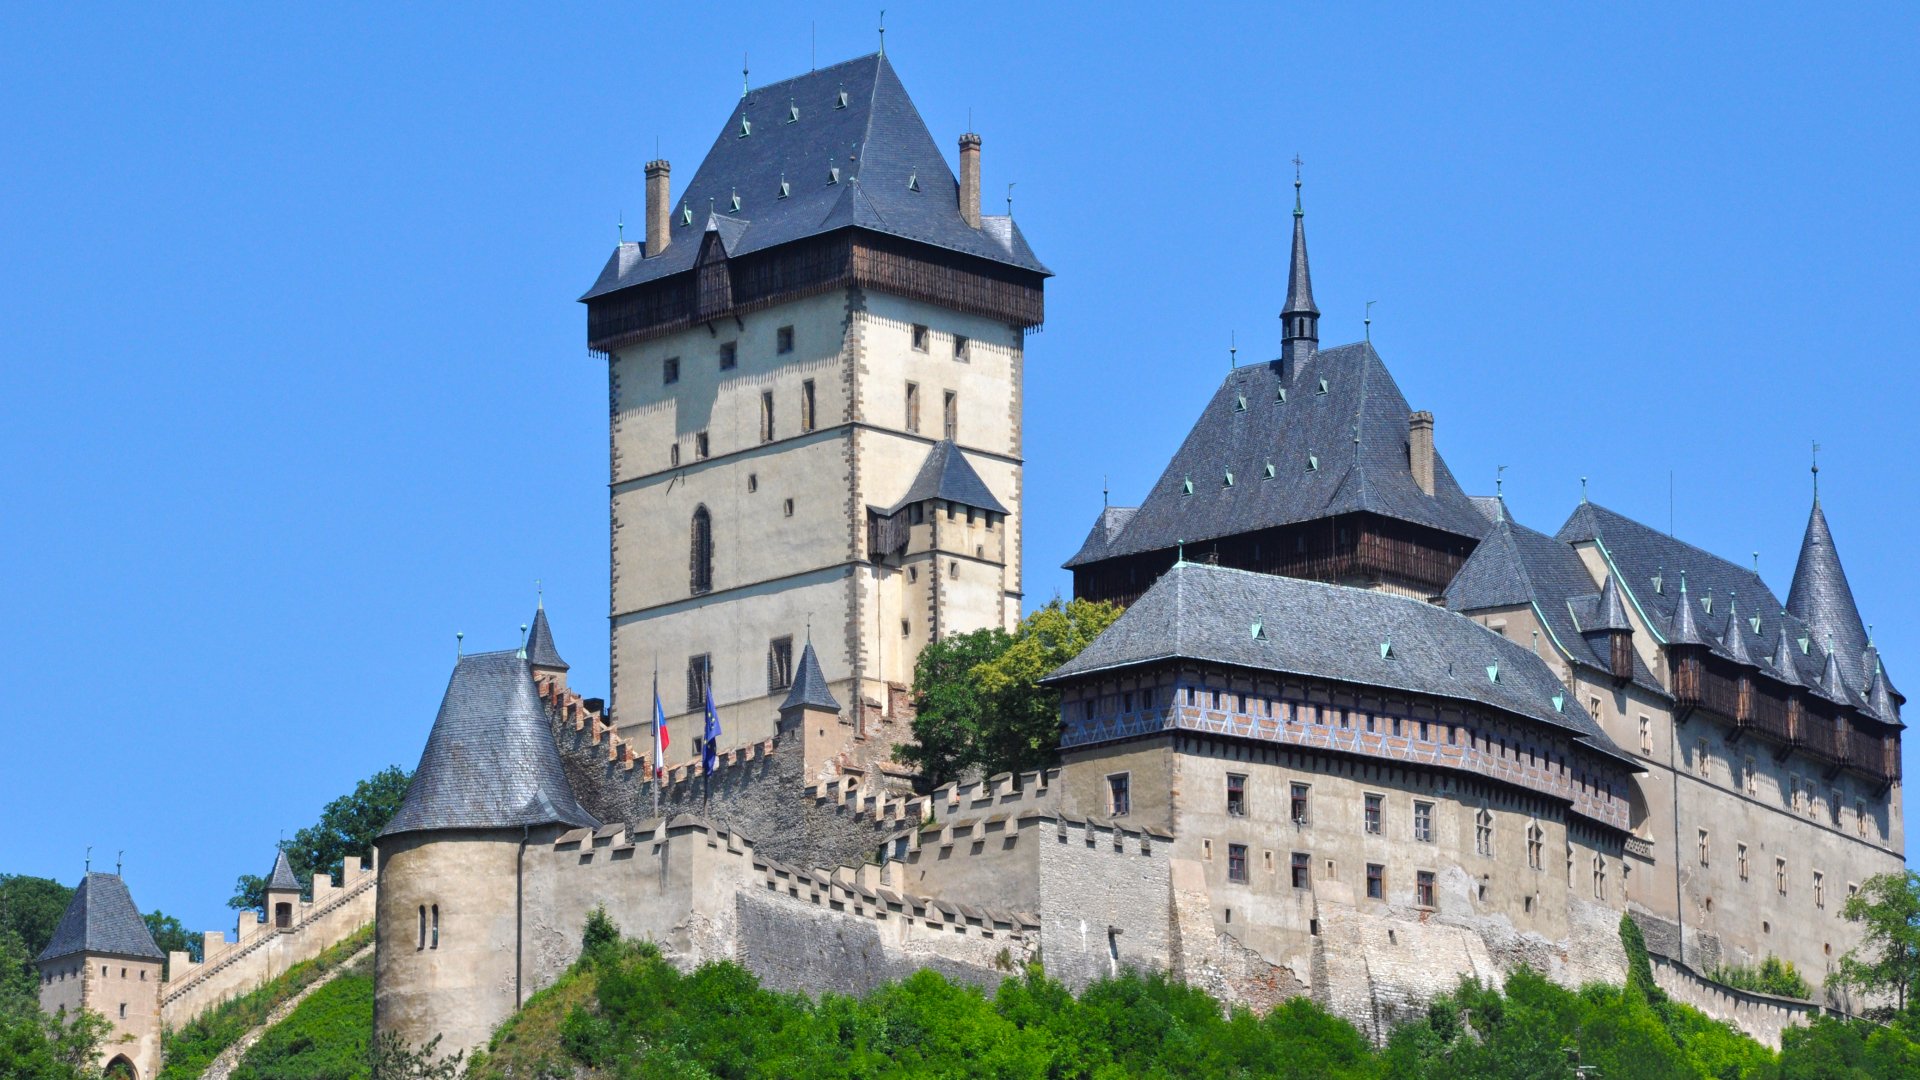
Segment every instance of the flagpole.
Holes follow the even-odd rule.
[[[654,659],[653,681],[654,725],[651,768],[652,778],[653,816],[657,818],[660,814],[660,796],[661,772],[664,762],[660,747],[660,714],[658,692],[657,653]]]

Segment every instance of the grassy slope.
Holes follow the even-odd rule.
[[[302,1001],[284,1020],[270,1028],[247,1053],[231,1075],[231,1080],[363,1080],[367,1071],[367,1048],[372,1036],[374,992],[373,967],[370,955],[354,964]]]
[[[591,965],[581,964],[562,976],[555,984],[536,993],[497,1029],[485,1053],[476,1056],[467,1074],[468,1080],[511,1080],[528,1077],[566,1076],[589,1080],[605,1076],[601,1072],[580,1068],[561,1043],[561,1025],[575,1006],[591,1006],[596,1000],[598,980]]]
[[[373,929],[369,924],[311,960],[294,965],[287,972],[252,991],[217,1006],[177,1030],[168,1030],[163,1037],[164,1066],[157,1080],[197,1080],[218,1055],[267,1018],[273,1010],[350,958],[372,941]]]

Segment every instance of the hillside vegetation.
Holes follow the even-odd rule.
[[[298,963],[281,975],[250,992],[220,1004],[176,1030],[167,1030],[163,1036],[164,1065],[157,1080],[197,1080],[218,1055],[266,1020],[275,1009],[347,961],[373,940],[373,926],[367,925],[310,960]],[[370,1003],[367,1023],[371,1026]]]

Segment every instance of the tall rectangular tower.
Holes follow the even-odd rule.
[[[694,753],[705,694],[712,692],[728,746],[767,737],[809,635],[844,719],[859,734],[908,682],[920,648],[944,635],[1017,622],[1021,598],[1021,388],[1024,334],[1042,321],[1045,270],[1010,218],[979,214],[979,136],[962,135],[957,180],[886,58],[878,53],[745,93],[686,189],[673,201],[666,162],[647,165],[647,242],[620,244],[587,294],[589,348],[608,359],[611,427],[612,691],[617,724],[645,746],[656,670],[676,761]]]

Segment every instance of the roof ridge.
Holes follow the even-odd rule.
[[[806,73],[794,75],[778,81],[750,88],[744,96],[749,97],[826,72],[830,72],[837,68],[848,67],[882,56],[880,52],[870,52],[832,64],[825,68],[812,68]]]

